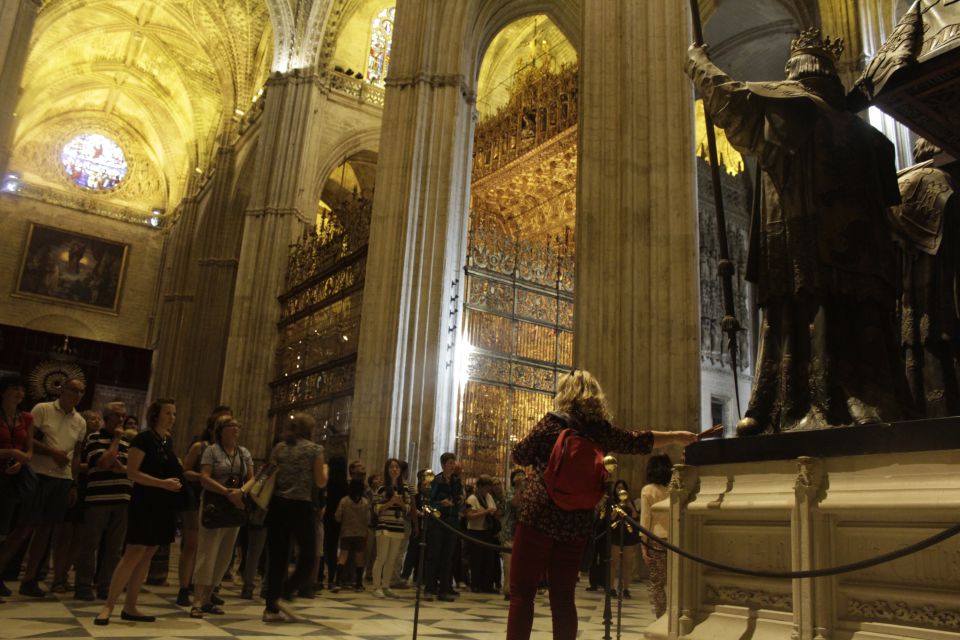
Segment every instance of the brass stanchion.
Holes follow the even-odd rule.
[[[613,480],[608,479],[601,514],[604,523],[603,527],[607,534],[604,538],[604,577],[603,582],[605,591],[603,619],[604,623],[604,640],[612,640],[611,634],[612,616],[610,588],[611,584],[611,562],[612,542],[611,530],[612,510],[615,505],[615,498],[613,494]],[[606,455],[603,460],[604,467],[611,477],[617,469],[618,463],[617,459],[611,455]]]
[[[427,519],[425,516],[422,520],[418,546],[418,562],[417,575],[415,583],[415,606],[412,637],[413,640],[417,639],[422,586],[424,571],[424,560],[427,536]],[[425,515],[429,515],[435,518],[439,518],[439,512],[426,503],[423,507],[423,511]],[[423,480],[431,483],[435,475],[432,470],[427,469],[423,475]]]

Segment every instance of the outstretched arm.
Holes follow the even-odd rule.
[[[727,138],[739,151],[763,157],[764,143],[765,106],[763,98],[751,92],[746,83],[733,80],[710,60],[704,47],[693,45],[688,51],[688,59],[685,69],[703,99],[705,111],[713,118],[716,125],[724,130]]]

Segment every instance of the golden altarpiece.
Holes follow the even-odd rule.
[[[551,408],[558,376],[572,367],[577,141],[577,66],[556,67],[547,55],[516,72],[509,100],[496,114],[478,123],[475,131],[470,219],[464,287],[463,327],[456,354],[461,373],[457,433],[457,451],[468,479],[484,473],[503,478],[509,472],[511,447]]]

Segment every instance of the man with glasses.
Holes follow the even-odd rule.
[[[124,427],[127,409],[123,402],[115,401],[105,405],[103,412],[103,427],[87,439],[85,453],[88,466],[84,518],[81,531],[81,544],[76,566],[75,600],[94,601],[94,578],[96,578],[96,595],[101,599],[106,599],[113,571],[119,561],[127,528],[127,514],[132,488],[131,482],[127,479],[126,468],[128,448]],[[100,562],[96,562],[97,551],[102,551]]]
[[[18,593],[30,597],[41,598],[46,594],[38,585],[37,576],[48,545],[62,524],[71,499],[76,500],[75,486],[80,458],[79,450],[86,430],[86,421],[76,409],[85,391],[84,381],[75,377],[63,381],[60,398],[52,402],[39,403],[30,411],[34,418],[35,430],[34,456],[29,464],[38,477],[37,489],[32,500],[24,504],[17,527],[0,550],[0,566],[5,566],[13,553],[30,534],[34,534],[29,548],[26,572]],[[0,593],[9,591],[0,582]]]

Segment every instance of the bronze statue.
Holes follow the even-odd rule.
[[[806,30],[793,42],[786,66],[787,81],[750,83],[734,81],[710,61],[704,47],[691,46],[687,70],[703,98],[707,110],[739,151],[756,156],[761,172],[754,217],[747,277],[756,284],[763,316],[752,396],[744,418],[736,424],[739,435],[886,421],[902,418],[909,403],[896,337],[895,306],[897,291],[896,255],[886,208],[899,203],[893,146],[884,136],[847,109],[844,88],[835,70],[843,42],[822,38],[818,30]]]
[[[890,210],[894,236],[898,248],[901,279],[900,313],[901,341],[908,385],[916,407],[928,418],[960,414],[960,394],[956,366],[960,348],[960,310],[957,299],[960,235],[955,187],[950,175],[935,166],[935,159],[942,151],[921,137],[914,146],[914,156],[919,163],[900,172],[899,181],[902,204]]]

